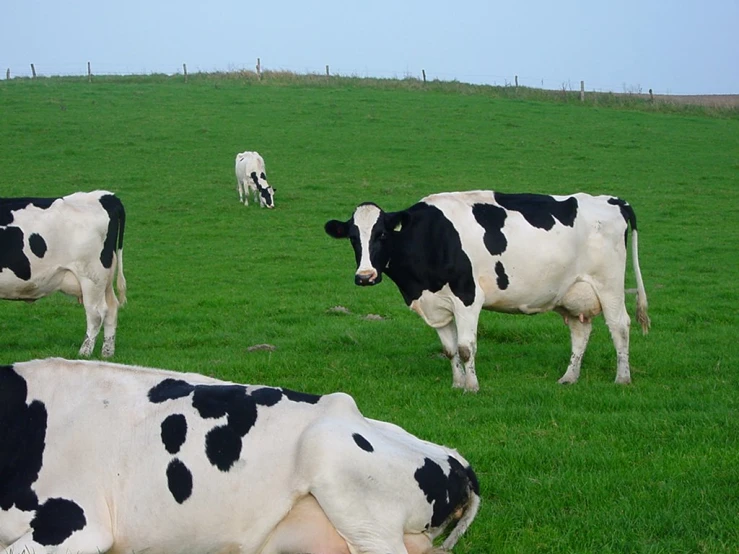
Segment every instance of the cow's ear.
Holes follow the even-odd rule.
[[[387,228],[391,229],[396,232],[401,231],[402,227],[408,224],[410,220],[410,213],[407,211],[399,211],[401,212],[385,213],[385,220]]]
[[[338,239],[344,238],[348,238],[348,222],[343,222],[336,220],[331,220],[326,223],[324,227],[325,231],[328,235]]]

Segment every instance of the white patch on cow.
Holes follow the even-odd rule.
[[[360,235],[361,255],[360,261],[356,273],[357,275],[368,276],[371,283],[376,279],[378,272],[373,266],[370,257],[370,242],[372,230],[382,211],[377,206],[370,204],[365,204],[358,207],[354,213],[354,223],[357,227]]]

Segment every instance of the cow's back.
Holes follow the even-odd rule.
[[[624,236],[627,226],[619,207],[610,196],[593,196],[584,193],[562,196],[501,194],[490,191],[457,192],[428,196],[422,202],[439,209],[452,224],[458,234],[463,250],[470,260],[475,281],[485,293],[484,307],[499,311],[533,313],[551,310],[573,284],[583,278],[610,279],[614,275],[624,275],[626,255]]]

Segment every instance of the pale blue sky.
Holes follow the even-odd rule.
[[[259,56],[263,69],[324,73],[327,64],[333,74],[386,77],[420,76],[424,68],[427,78],[502,85],[512,82],[517,74],[522,85],[559,89],[563,87],[578,90],[583,79],[587,90],[666,93],[671,94],[739,94],[739,0],[626,0],[614,1],[585,0],[460,0],[453,2],[410,0],[330,0],[321,2],[206,0],[126,0],[118,3],[101,0],[1,0],[0,5],[0,79],[9,67],[12,76],[30,76],[32,62],[41,75],[84,74],[89,60],[94,74],[179,73],[186,62],[189,72],[253,69]]]

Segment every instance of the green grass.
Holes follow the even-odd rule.
[[[395,422],[425,439],[455,447],[473,464],[481,481],[483,503],[479,517],[454,551],[461,553],[739,553],[739,362],[737,302],[739,227],[739,120],[733,112],[659,110],[644,104],[606,106],[544,98],[503,97],[490,88],[349,79],[254,79],[229,75],[197,75],[188,81],[163,77],[13,80],[0,83],[0,189],[2,196],[59,195],[102,187],[117,192],[127,208],[125,259],[129,304],[121,311],[115,361],[205,373],[234,381],[277,385],[317,393],[343,390],[353,395],[366,416]],[[617,194],[631,202],[639,219],[640,257],[654,326],[646,338],[633,326],[631,340],[632,386],[615,386],[615,352],[601,317],[596,322],[579,384],[566,388],[556,384],[569,360],[569,333],[556,314],[528,317],[486,313],[481,317],[477,363],[481,392],[475,396],[451,389],[451,372],[434,331],[407,309],[391,280],[369,290],[353,286],[354,259],[349,244],[326,237],[322,225],[331,218],[347,219],[357,203],[371,199],[387,210],[403,209],[429,193],[480,188],[517,192]],[[73,300],[59,294],[35,303],[0,302],[0,364],[49,356],[75,357],[84,335],[84,312]],[[275,211],[239,205],[233,167],[236,152],[255,149],[265,157],[270,183],[277,188]],[[260,342],[276,345],[275,352],[246,350]],[[327,312],[337,304],[350,309],[349,315]],[[382,322],[362,319],[370,313],[383,315]],[[633,320],[635,301],[630,295],[627,306]],[[629,269],[626,287],[635,286]]]

